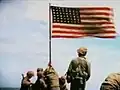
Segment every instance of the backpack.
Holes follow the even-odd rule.
[[[77,68],[75,68],[79,70],[76,70],[79,74],[81,76],[84,78],[86,78],[88,74],[87,72],[88,68],[88,65],[86,60],[85,59],[87,58],[77,58],[82,60],[77,60],[78,64]]]
[[[73,62],[76,64],[76,68],[74,70],[73,68],[71,73],[72,79],[80,80],[80,83],[83,84],[85,82],[88,75],[87,72],[86,72],[88,67],[87,62],[85,59],[87,58],[84,57],[79,57]]]

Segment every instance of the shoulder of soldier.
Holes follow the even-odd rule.
[[[23,80],[28,80],[28,78],[26,77],[24,77]]]
[[[28,80],[30,83],[30,80],[27,79],[29,78],[25,77],[24,77],[22,81],[22,84],[24,82],[28,82]]]
[[[70,61],[74,63],[75,62],[81,59],[82,61],[82,59],[89,63],[86,58],[87,57],[78,57],[74,58]]]
[[[76,57],[78,58],[74,58],[73,61],[74,62],[81,60],[85,60],[87,62],[86,58],[84,57]]]
[[[78,59],[79,58],[74,58],[70,61],[73,63],[77,61]]]
[[[107,76],[106,80],[111,79],[116,79],[118,75],[117,73],[111,73]]]
[[[86,57],[82,57],[84,61],[85,60],[88,64],[90,64],[90,60],[89,62],[88,59]]]
[[[88,61],[86,57],[78,57],[78,60],[82,60],[86,62],[88,66],[91,66],[91,62],[89,61]]]

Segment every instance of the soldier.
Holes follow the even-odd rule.
[[[44,72],[43,69],[44,68],[38,68],[37,71],[37,79],[34,85],[33,89],[36,90],[45,90],[47,87],[47,85],[45,84],[43,72]]]
[[[21,83],[21,87],[20,90],[30,90],[31,89],[31,85],[34,84],[29,80],[34,76],[34,72],[32,71],[28,71],[26,77],[23,76],[23,74],[22,74],[23,78]]]
[[[90,64],[86,59],[85,55],[87,54],[87,48],[83,47],[82,47],[77,50],[78,56],[78,57],[72,60],[69,66],[68,70],[66,74],[67,74],[67,82],[70,83],[71,83],[70,88],[70,90],[85,90],[86,81],[90,78]]]
[[[51,66],[49,66],[45,69],[44,74],[46,79],[47,89],[48,90],[60,90],[59,83],[59,77],[57,73],[53,67]]]
[[[120,73],[112,73],[108,75],[108,76],[101,85],[100,90],[120,90]]]
[[[63,76],[59,78],[60,90],[68,90],[66,84],[66,78]]]

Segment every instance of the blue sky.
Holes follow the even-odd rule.
[[[49,53],[48,52],[48,34],[49,36],[48,27],[48,1],[26,0],[13,0],[9,1],[5,1],[0,4],[0,58],[0,87],[20,87],[21,73],[25,73],[26,71],[31,70],[36,71],[36,67],[41,67],[46,68],[47,66]],[[101,83],[108,74],[112,72],[119,72],[120,70],[120,59],[119,55],[120,51],[120,37],[115,38],[117,39],[103,39],[93,38],[71,39],[52,39],[52,61],[54,68],[58,71],[59,75],[64,75],[71,60],[71,59],[76,57],[76,51],[79,47],[84,46],[88,48],[88,52],[87,57],[90,62],[91,62],[92,74],[90,79],[87,83],[87,89],[90,90],[99,90],[99,87]],[[51,3],[58,5],[71,6],[99,6],[110,6],[114,8],[115,20],[116,30],[120,35],[119,26],[120,17],[119,5],[120,1],[114,0],[114,2],[110,1],[106,1],[101,0],[101,2],[99,1],[87,0],[89,1],[75,0],[74,2],[67,0],[57,2],[59,1],[52,0]]]

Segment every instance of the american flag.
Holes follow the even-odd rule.
[[[65,7],[51,6],[50,8],[52,12],[52,38],[78,38],[90,36],[92,37],[103,38],[114,38],[116,37],[116,33],[113,19],[114,15],[113,14],[113,9],[109,7],[83,7],[77,8],[69,7]]]

